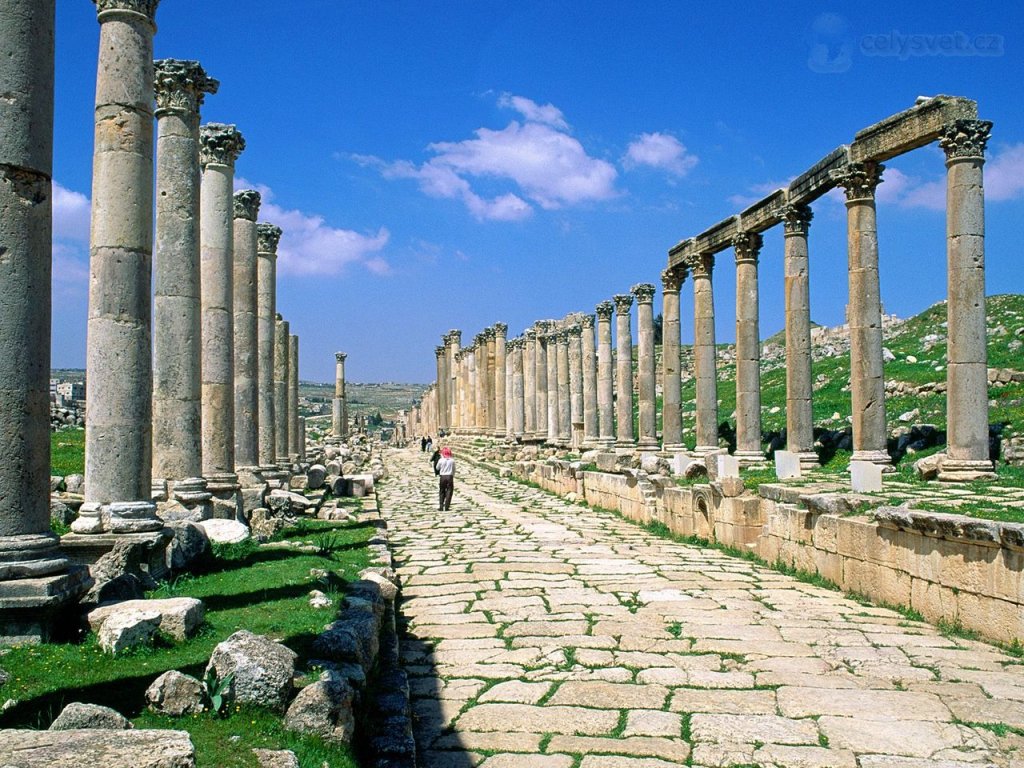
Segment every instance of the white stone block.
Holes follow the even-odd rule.
[[[719,454],[717,457],[717,479],[732,477],[739,478],[739,461],[735,456]]]
[[[671,462],[672,471],[674,475],[683,476],[687,468],[693,461],[693,459],[685,453],[679,452],[673,455]]]
[[[861,461],[854,461],[850,462],[851,485],[853,492],[877,492],[882,490],[882,467],[871,462]]]
[[[799,457],[796,453],[777,450],[774,455],[775,461],[776,477],[781,480],[801,477],[801,473]]]

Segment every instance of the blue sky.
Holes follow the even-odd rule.
[[[1019,253],[1024,202],[1024,122],[1020,86],[1024,76],[1024,17],[1017,2],[901,2],[742,4],[647,2],[300,0],[163,0],[157,14],[156,57],[197,58],[222,85],[205,103],[202,120],[236,123],[249,144],[236,165],[237,176],[265,193],[261,219],[281,225],[278,306],[301,338],[301,378],[331,381],[335,350],[345,350],[350,381],[432,381],[435,346],[448,328],[463,328],[465,341],[494,321],[508,322],[512,336],[538,319],[584,310],[640,281],[659,284],[669,248],[788,181],[865,126],[912,105],[917,95],[952,94],[977,99],[981,118],[995,121],[986,167],[988,293],[1024,292]],[[98,23],[88,0],[58,0],[55,167],[54,367],[84,366],[88,273],[88,216]],[[885,311],[908,316],[945,297],[944,157],[934,145],[890,162],[877,196],[882,290]],[[837,195],[816,202],[810,242],[812,319],[821,324],[842,323],[847,295],[845,210]],[[761,258],[761,337],[782,328],[782,233],[768,233]],[[732,341],[735,320],[732,258],[723,253],[714,279],[719,341]],[[682,291],[683,343],[692,339],[692,291],[687,283]],[[957,56],[935,49],[939,35],[954,35],[969,49]]]

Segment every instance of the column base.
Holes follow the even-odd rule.
[[[238,482],[242,489],[252,488],[264,485],[266,481],[263,475],[261,467],[252,465],[246,466],[236,467]]]
[[[238,476],[232,472],[219,472],[210,474],[206,477],[207,489],[212,495],[212,516],[216,519],[229,519],[244,522],[241,488],[238,482]]]
[[[952,459],[947,456],[941,462],[938,474],[938,480],[942,482],[960,483],[981,480],[992,480],[997,478],[993,463],[988,460],[966,460]]]
[[[896,467],[892,464],[892,460],[889,454],[883,450],[855,450],[851,457],[851,462],[856,461],[860,461],[867,462],[881,466],[883,474],[889,474],[897,472]]]
[[[143,557],[139,565],[156,581],[165,578],[169,572],[166,562],[165,550],[175,534],[168,527],[153,532],[121,534],[106,533],[85,535],[72,532],[61,537],[61,547],[64,552],[74,563],[87,566],[93,565],[104,555],[112,551],[116,544],[124,542],[142,545]]]
[[[142,533],[160,530],[165,525],[156,515],[156,505],[150,501],[105,502],[86,502],[79,508],[79,516],[71,525],[71,532],[84,535]]]
[[[745,469],[756,466],[768,466],[767,458],[764,453],[760,451],[736,451],[733,455],[738,461],[741,469]]]
[[[641,451],[658,451],[661,447],[659,442],[656,438],[650,437],[641,437],[637,445]]]
[[[800,463],[801,470],[810,470],[820,468],[820,460],[816,452],[812,450],[806,451],[795,451]]]
[[[54,639],[55,631],[61,623],[63,609],[72,607],[94,584],[86,566],[76,564],[69,567],[62,573],[37,578],[15,579],[0,582],[0,646],[43,643]]]
[[[717,445],[704,445],[704,446],[697,444],[694,449],[693,454],[699,457],[703,457],[710,453],[714,453],[723,450]]]

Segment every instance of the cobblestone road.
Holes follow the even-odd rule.
[[[422,765],[432,768],[660,768],[674,765],[899,768],[1024,767],[1024,679],[1022,660],[980,642],[946,637],[930,626],[722,554],[661,539],[629,523],[460,462],[452,511],[438,513],[436,483],[423,452],[405,449],[388,453],[390,478],[378,488],[403,584],[401,611],[408,623],[402,652],[412,685],[416,736]]]

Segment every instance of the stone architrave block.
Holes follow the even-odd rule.
[[[798,455],[789,451],[775,451],[775,459],[776,477],[781,480],[801,477],[800,461]]]
[[[882,490],[882,466],[870,462],[860,461],[854,461],[850,462],[851,484],[852,491],[857,493],[866,492],[877,492]]]
[[[739,478],[739,461],[735,456],[719,454],[717,457],[717,475],[718,479],[729,478]]]

